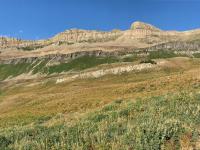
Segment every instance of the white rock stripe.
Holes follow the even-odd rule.
[[[132,65],[127,66],[117,67],[110,69],[103,69],[95,71],[88,72],[82,73],[76,75],[70,76],[72,77],[61,78],[56,80],[56,83],[61,83],[65,81],[68,81],[73,80],[79,78],[96,78],[109,74],[120,74],[126,72],[130,72],[135,70],[140,71],[146,69],[155,68],[153,67],[157,66],[149,63],[144,64]]]

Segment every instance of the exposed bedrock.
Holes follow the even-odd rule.
[[[118,51],[112,52],[99,51],[101,50],[97,51],[84,51],[72,53],[66,54],[51,54],[39,57],[32,57],[18,58],[12,59],[0,60],[0,64],[10,64],[27,63],[32,63],[36,61],[47,60],[47,61],[58,62],[66,62],[70,60],[71,60],[84,56],[89,56],[104,57],[113,56],[117,56],[123,53],[119,52],[116,52]]]
[[[184,51],[188,51],[186,50],[195,51],[199,51],[200,49],[200,41],[198,42],[199,41],[195,42],[196,41],[190,42],[184,42],[178,41],[180,42],[170,42],[156,45],[146,49],[151,50],[169,50]]]

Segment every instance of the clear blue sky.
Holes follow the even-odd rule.
[[[196,28],[200,28],[200,0],[0,0],[0,35],[4,35],[26,39],[42,39],[51,37],[57,33],[71,28],[92,29],[102,30],[121,29],[123,30],[128,29],[131,23],[138,20],[152,24],[162,29],[169,30],[186,30]]]

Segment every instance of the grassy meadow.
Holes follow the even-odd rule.
[[[1,149],[32,149],[37,150],[50,149],[59,150],[64,149],[68,150],[75,149],[86,149],[84,150],[93,149],[135,149],[139,150],[144,149],[165,149],[198,148],[200,140],[198,127],[200,126],[200,94],[180,93],[176,95],[170,94],[162,96],[153,97],[145,99],[136,99],[135,101],[129,100],[116,100],[98,110],[87,114],[74,123],[63,121],[64,116],[60,115],[54,116],[53,118],[49,117],[40,120],[31,125],[19,127],[9,128],[1,130],[0,135]],[[58,121],[53,125],[44,125],[51,120]]]
[[[164,150],[183,149],[199,149],[200,147],[200,78],[200,60],[196,58],[171,57],[167,58],[153,59],[158,63],[158,67],[149,70],[137,71],[115,75],[108,75],[98,78],[77,79],[72,81],[56,84],[55,79],[46,77],[30,80],[24,80],[11,83],[9,81],[0,83],[0,124],[0,150],[63,150],[67,149],[80,150],[112,149],[133,150],[155,150],[160,149]],[[82,58],[73,61],[67,64],[69,65],[53,66],[52,72],[48,67],[49,74],[65,70],[82,70],[95,67],[104,64],[104,65],[115,64],[123,62],[132,62],[136,60],[134,56],[129,58],[120,58],[120,60],[107,58],[90,59]],[[16,75],[21,73],[20,69],[28,71],[30,66],[19,67],[19,69],[10,69],[7,73]],[[39,68],[34,68],[36,73],[46,71],[44,68],[46,62],[36,66]],[[6,75],[5,67],[0,66],[5,75],[0,75],[4,79]],[[159,65],[159,61],[165,62]],[[84,61],[85,65],[81,65]]]

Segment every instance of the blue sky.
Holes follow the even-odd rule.
[[[152,24],[164,30],[186,30],[196,28],[200,28],[200,0],[0,0],[0,35],[5,35],[25,39],[42,39],[51,37],[58,33],[67,29],[74,28],[104,30],[120,29],[124,30],[129,28],[131,23],[138,20]]]

